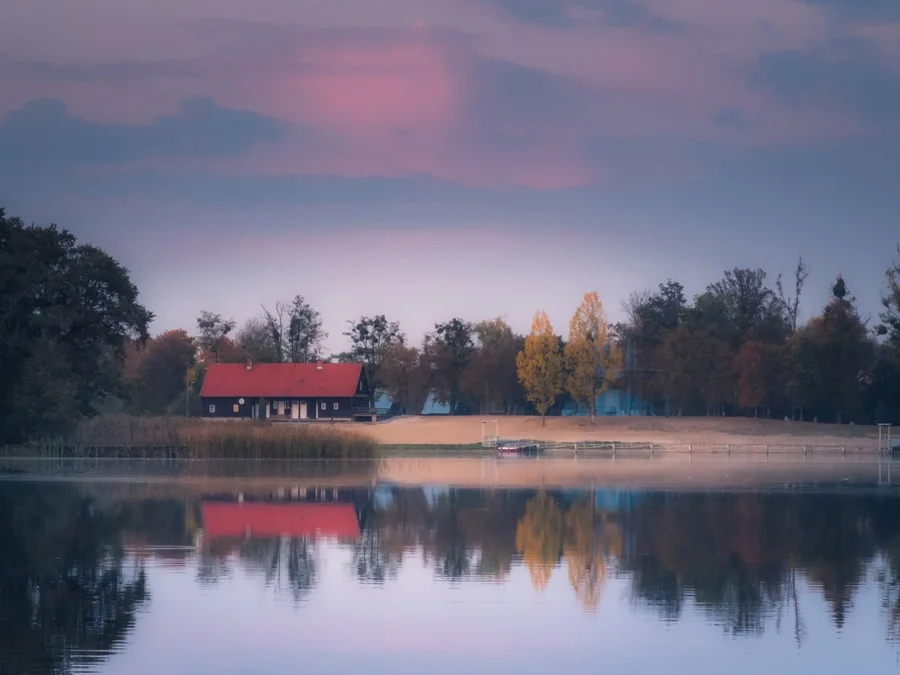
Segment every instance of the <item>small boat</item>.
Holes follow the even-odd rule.
[[[539,445],[522,441],[498,441],[496,446],[497,454],[502,456],[511,455],[533,455],[539,453]]]

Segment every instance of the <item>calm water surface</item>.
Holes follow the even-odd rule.
[[[115,674],[374,673],[598,673],[900,673],[900,501],[894,488],[837,479],[833,487],[818,479],[815,489],[771,485],[696,489],[649,489],[606,485],[450,487],[446,484],[402,485],[340,471],[311,478],[208,480],[103,480],[82,475],[76,481],[17,476],[0,482],[0,670],[1,674],[86,672]]]

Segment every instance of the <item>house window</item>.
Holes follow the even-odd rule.
[[[321,410],[327,410],[327,404],[326,402],[322,402],[320,408],[321,406]]]
[[[277,403],[276,401],[272,401],[272,412],[277,412]]]
[[[238,413],[239,411],[239,405],[237,404],[233,404],[233,411],[234,413]]]
[[[333,410],[335,410],[335,411],[339,410],[339,403],[337,402],[336,401],[333,405]]]
[[[209,407],[209,413],[213,414],[214,412],[215,414],[215,406],[214,404],[210,404]]]

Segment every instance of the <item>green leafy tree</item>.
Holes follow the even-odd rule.
[[[809,274],[809,270],[801,255],[798,261],[794,276],[794,296],[786,296],[784,289],[781,275],[779,274],[776,281],[776,287],[778,295],[787,317],[787,322],[790,334],[791,335],[795,334],[799,327],[799,313],[802,291]]]
[[[262,319],[268,329],[269,343],[274,350],[276,362],[310,363],[322,359],[324,342],[328,335],[323,328],[321,315],[298,293],[291,303],[277,302],[272,312],[264,306]]]
[[[234,338],[236,342],[246,355],[256,363],[272,363],[280,361],[279,352],[279,345],[275,343],[269,328],[264,319],[257,317],[253,317],[245,322]]]
[[[28,437],[64,431],[81,417],[95,414],[102,402],[121,392],[121,371],[125,346],[133,339],[145,340],[153,315],[138,302],[138,290],[130,280],[127,270],[100,248],[78,243],[74,235],[54,225],[45,227],[27,226],[19,218],[10,218],[0,211],[0,333],[0,443],[20,441]]]
[[[823,313],[821,322],[817,324],[821,331],[820,345],[821,349],[820,360],[825,369],[825,391],[828,395],[835,420],[840,423],[846,419],[858,419],[862,410],[862,381],[874,362],[874,345],[869,337],[868,331],[856,308],[854,300],[850,294],[843,279],[840,275],[833,286],[833,296]]]
[[[720,302],[725,311],[725,317],[732,334],[733,346],[738,347],[750,338],[766,342],[782,342],[788,330],[788,323],[785,316],[785,307],[779,296],[765,285],[766,274],[761,268],[747,269],[736,268],[725,272],[723,279],[707,287],[707,292]]]
[[[398,413],[417,413],[421,411],[427,397],[429,384],[428,371],[422,360],[420,349],[397,342],[386,349],[381,362],[381,376],[383,380],[383,385]]]
[[[141,413],[163,414],[173,409],[173,404],[178,403],[177,412],[184,411],[184,393],[188,383],[190,370],[194,365],[197,348],[194,339],[183,330],[172,330],[148,340],[137,355],[137,362],[133,370],[129,375],[132,404],[135,410]]]
[[[329,336],[324,330],[320,313],[309,305],[302,296],[296,295],[289,310],[289,319],[286,346],[286,356],[292,363],[302,363],[313,362],[321,358],[324,340]]]
[[[387,350],[394,344],[405,344],[405,336],[401,330],[398,322],[389,322],[384,315],[377,315],[373,317],[364,316],[359,319],[348,321],[352,328],[343,334],[351,339],[351,349],[348,355],[350,360],[362,362],[366,369],[370,384],[373,389],[381,389],[385,385],[380,371],[382,361]]]
[[[222,362],[222,354],[226,338],[236,326],[236,322],[232,319],[225,319],[219,314],[203,310],[200,313],[197,319],[197,327],[198,331],[197,342],[201,351],[212,355],[215,362]]]
[[[434,331],[425,337],[424,355],[429,364],[436,400],[449,405],[451,414],[459,413],[463,397],[463,374],[475,349],[473,339],[473,325],[459,318],[454,318],[445,323],[435,324]]]
[[[520,348],[521,339],[513,331],[503,318],[497,318],[477,323],[473,330],[476,340],[476,346],[463,373],[461,384],[464,391],[472,398],[478,401],[482,412],[504,410],[510,411],[515,402],[524,398],[524,393],[518,380],[515,362],[516,355]]]
[[[886,284],[886,292],[881,301],[883,309],[879,316],[881,323],[878,333],[886,337],[886,343],[888,355],[899,368],[900,366],[900,258],[888,268],[885,274]],[[896,250],[900,255],[900,244]]]

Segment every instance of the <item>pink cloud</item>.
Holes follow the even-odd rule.
[[[183,96],[211,96],[222,106],[253,110],[295,124],[301,131],[277,145],[260,146],[238,162],[190,163],[191,167],[258,174],[331,174],[356,177],[424,174],[477,186],[517,185],[543,189],[582,185],[621,174],[620,167],[599,163],[585,151],[592,143],[608,141],[690,141],[735,148],[803,143],[867,133],[868,129],[846,111],[787,105],[768,92],[752,88],[740,74],[766,51],[809,48],[827,38],[833,29],[821,7],[785,0],[719,5],[701,0],[645,0],[649,10],[681,27],[667,33],[601,23],[598,13],[573,11],[574,29],[521,23],[489,4],[467,0],[379,0],[348,0],[343,4],[303,2],[290,8],[274,0],[263,0],[252,8],[226,2],[217,13],[211,0],[193,0],[179,6],[186,23],[174,26],[163,11],[173,0],[145,6],[134,17],[102,0],[90,0],[75,22],[101,21],[102,31],[45,47],[28,37],[28,12],[18,8],[0,34],[20,57],[39,61],[65,58],[89,68],[93,63],[125,58],[130,41],[137,61],[179,59],[180,69],[136,68],[134,78],[90,77],[48,80],[0,73],[0,114],[36,96],[63,97],[74,113],[96,121],[145,124],[158,114],[172,114]],[[558,89],[531,92],[535,104],[504,105],[504,81],[484,82],[485,58],[535,70],[539,78],[556,79]],[[859,29],[888,56],[898,54],[896,34],[883,25]],[[567,95],[572,103],[552,116],[541,116],[541,105],[558,93]],[[730,127],[714,123],[716,114],[726,109],[739,110],[745,123]],[[237,23],[190,23],[220,15]],[[698,170],[687,158],[680,174]],[[50,17],[52,31],[63,29],[58,19]],[[523,139],[517,142],[493,142],[498,137]]]
[[[392,42],[340,39],[326,42],[322,40],[288,47],[279,57],[296,67],[281,68],[272,73],[249,73],[232,95],[222,90],[217,98],[236,106],[245,104],[249,95],[255,102],[255,109],[265,114],[331,132],[362,134],[415,129],[446,129],[454,126],[459,118],[463,84],[459,79],[446,49],[409,31]]]

